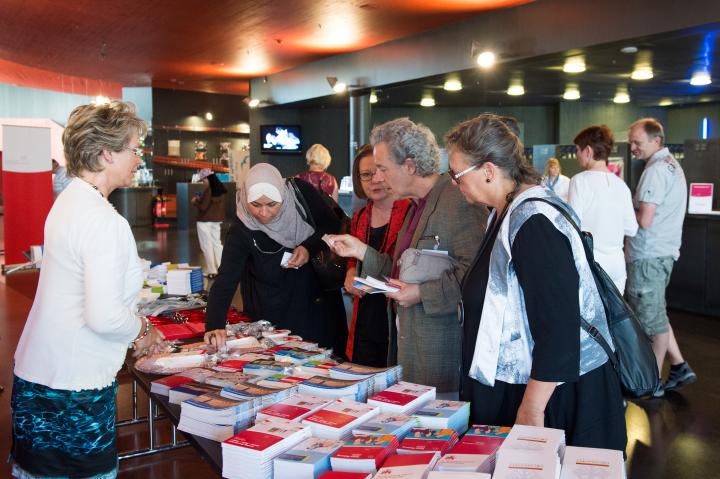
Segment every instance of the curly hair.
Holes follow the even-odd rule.
[[[517,136],[502,117],[492,114],[482,114],[474,118],[458,124],[445,135],[445,143],[448,150],[454,150],[468,156],[471,165],[481,165],[489,161],[506,172],[509,178],[515,181],[517,185],[524,184],[540,184],[540,175],[526,160],[523,145]]]
[[[374,146],[380,143],[386,143],[392,159],[397,165],[402,165],[407,158],[414,161],[417,175],[423,177],[430,176],[439,172],[440,162],[440,151],[434,135],[429,128],[422,124],[417,124],[405,117],[389,121],[373,128],[370,135],[370,142]]]
[[[307,165],[311,167],[314,166],[321,168],[322,170],[326,170],[329,166],[331,162],[331,157],[330,153],[327,148],[320,144],[314,144],[307,150],[306,155]]]
[[[62,138],[66,163],[66,172],[68,176],[79,176],[83,171],[98,172],[104,170],[99,157],[103,151],[120,152],[128,147],[133,134],[137,134],[141,139],[147,134],[147,125],[136,113],[134,104],[121,101],[112,101],[105,104],[89,104],[76,107],[70,114]]]

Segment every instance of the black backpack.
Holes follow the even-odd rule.
[[[655,356],[649,339],[642,328],[630,306],[628,305],[610,277],[594,259],[592,234],[582,231],[569,213],[562,207],[544,198],[530,198],[525,201],[539,201],[549,204],[560,212],[579,234],[606,314],[609,331],[615,346],[614,352],[598,330],[581,317],[581,326],[604,349],[619,377],[623,395],[628,398],[638,398],[650,395],[660,386],[660,377]]]

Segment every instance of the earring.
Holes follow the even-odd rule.
[[[491,179],[490,178],[486,178],[486,183],[491,183]]]

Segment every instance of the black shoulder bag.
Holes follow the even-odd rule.
[[[323,291],[330,291],[338,290],[343,287],[347,269],[347,259],[340,256],[331,251],[325,244],[322,249],[310,258],[311,265],[320,281]],[[319,193],[324,202],[337,218],[341,224],[338,232],[328,232],[334,234],[342,234],[349,233],[351,220],[333,198],[322,192]],[[305,220],[316,230],[317,227],[309,207],[294,179],[290,177],[287,181],[294,190],[296,196],[302,208],[298,207],[298,211]]]
[[[581,317],[582,328],[604,349],[619,377],[624,396],[630,398],[638,398],[650,395],[661,384],[655,356],[650,341],[638,321],[633,311],[626,302],[610,277],[594,259],[592,234],[582,231],[569,213],[563,208],[543,198],[530,198],[525,201],[539,201],[549,204],[559,211],[574,228],[581,238],[587,260],[589,264],[606,314],[609,331],[615,346],[614,352],[598,330]]]

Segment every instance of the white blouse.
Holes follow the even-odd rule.
[[[15,354],[14,373],[20,378],[55,389],[68,390],[99,389],[112,384],[126,356],[128,345],[139,333],[143,321],[135,315],[137,294],[142,286],[142,269],[133,235],[127,221],[88,182],[75,178],[56,200],[46,220],[44,234],[44,251],[38,289]]]

